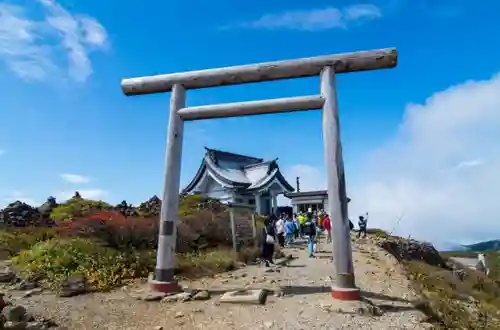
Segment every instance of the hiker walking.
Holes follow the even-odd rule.
[[[285,246],[289,246],[293,241],[294,237],[294,234],[296,230],[295,225],[292,219],[288,218],[285,222],[285,236],[286,234],[285,241]]]
[[[282,216],[280,216],[280,217],[276,222],[275,227],[276,225],[276,232],[279,245],[283,248],[285,244],[285,223]]]
[[[261,257],[265,264],[267,268],[270,264],[274,264],[273,260],[275,240],[276,234],[275,226],[273,216],[269,216],[271,217],[267,217],[264,223],[264,238],[262,244],[262,253]]]
[[[308,254],[310,258],[314,258],[315,242],[317,231],[316,227],[313,221],[312,214],[308,214],[307,218],[304,224],[303,225],[303,234],[307,237],[308,243]]]
[[[293,221],[295,229],[294,230],[294,239],[298,239],[299,237],[300,227],[298,218],[296,213],[294,213],[293,216]]]
[[[327,243],[331,243],[332,241],[331,223],[331,220],[329,215],[327,214],[325,214],[323,221],[323,227],[325,230],[327,234]]]
[[[359,216],[358,227],[359,225],[358,238],[362,237],[361,236],[362,233],[364,239],[366,237],[367,223],[368,219],[367,218],[368,214],[367,213],[366,217],[362,216]]]

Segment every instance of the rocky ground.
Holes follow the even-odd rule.
[[[211,330],[252,329],[423,329],[431,327],[425,321],[425,315],[414,308],[412,302],[418,298],[400,269],[396,259],[375,244],[374,238],[357,240],[353,246],[357,285],[362,289],[363,299],[359,302],[343,302],[334,300],[329,294],[329,286],[333,269],[330,252],[318,252],[315,259],[308,258],[302,242],[286,251],[297,258],[285,265],[269,269],[255,265],[207,279],[181,283],[193,291],[177,297],[162,297],[149,294],[143,280],[109,293],[96,293],[64,298],[38,289],[4,286],[5,300],[12,304],[4,309],[4,318],[9,320],[10,329],[43,329],[51,325],[48,319],[58,324],[57,329],[111,329],[115,330],[138,329],[184,329],[188,330],[201,329]],[[228,291],[241,289],[267,289],[270,293],[264,305],[228,304],[220,302],[221,295]],[[22,316],[10,317],[10,310],[16,306],[23,311]],[[323,243],[319,245],[319,250],[331,249]],[[16,323],[25,322],[17,327],[13,327]]]

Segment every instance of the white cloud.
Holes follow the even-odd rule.
[[[254,21],[248,22],[241,24],[242,27],[270,29],[286,29],[310,31],[315,31],[333,29],[339,28],[344,29],[353,24],[357,24],[381,18],[383,13],[380,8],[374,5],[368,4],[358,4],[342,8],[329,7],[321,9],[303,10],[296,10],[273,14],[267,14]]]
[[[76,174],[63,173],[59,175],[62,179],[70,183],[75,183],[79,184],[82,183],[86,183],[90,182],[90,178],[85,176]]]
[[[37,0],[43,10],[44,18],[40,20],[32,19],[28,9],[17,5],[0,4],[0,57],[10,69],[22,78],[28,80],[44,80],[55,74],[63,74],[78,82],[84,82],[92,73],[92,67],[89,57],[89,53],[94,50],[105,49],[107,45],[107,35],[103,26],[95,19],[89,16],[73,15],[53,0]],[[61,57],[67,58],[67,69],[61,70],[62,64]]]
[[[407,105],[402,123],[396,133],[390,141],[367,154],[359,172],[355,176],[347,177],[349,195],[352,199],[349,211],[351,219],[368,211],[370,215],[369,225],[390,231],[395,228],[395,234],[431,241],[436,244],[467,244],[483,240],[500,238],[500,223],[497,218],[500,211],[498,200],[500,193],[500,150],[497,142],[500,138],[500,74],[483,81],[469,81],[436,93],[430,97],[422,104],[411,104]],[[295,165],[284,171],[289,180],[301,176],[301,190],[325,189],[325,177],[323,170],[310,165]],[[397,227],[398,218],[403,215]]]
[[[400,214],[405,214],[396,231],[399,235],[407,235],[435,242],[447,242],[468,243],[491,238],[499,238],[500,226],[497,216],[500,212],[498,200],[500,193],[500,148],[497,143],[500,139],[500,74],[489,80],[479,81],[469,81],[434,94],[422,104],[409,104],[406,108],[404,120],[393,140],[374,152],[366,159],[362,180],[363,184],[351,187],[353,198],[351,210],[356,214],[369,210],[373,226],[391,229]]]
[[[16,201],[20,201],[30,205],[31,206],[37,206],[41,204],[35,200],[27,196],[24,192],[20,191],[13,191],[3,199],[2,207],[6,206],[7,205]]]
[[[325,175],[322,170],[312,165],[306,164],[298,164],[287,167],[282,170],[284,175],[292,186],[296,189],[296,178],[299,177],[300,187],[300,191],[309,191],[322,190],[326,189]],[[290,205],[290,200],[282,195],[278,195],[278,204],[283,206]]]
[[[102,199],[108,195],[108,192],[102,189],[96,188],[92,188],[94,189],[77,189],[70,191],[63,191],[59,192],[54,195],[58,201],[64,201],[74,196],[76,190],[79,192],[82,198],[89,199],[98,200]]]

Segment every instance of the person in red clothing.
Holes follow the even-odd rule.
[[[331,220],[329,215],[328,214],[324,216],[323,223],[323,228],[326,230],[327,234],[327,243],[331,243],[332,239],[331,228]]]

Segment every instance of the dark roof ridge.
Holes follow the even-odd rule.
[[[205,148],[208,154],[210,152],[217,154],[219,154],[231,157],[250,160],[257,162],[255,163],[260,163],[264,162],[264,159],[235,153],[206,147]]]

